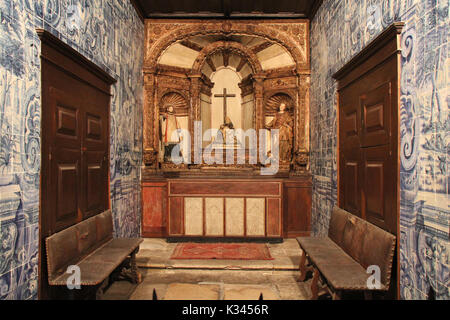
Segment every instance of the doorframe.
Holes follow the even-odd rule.
[[[44,257],[45,251],[44,237],[49,236],[43,234],[43,225],[48,226],[48,218],[43,214],[43,210],[48,201],[44,198],[48,197],[43,191],[48,190],[49,181],[44,181],[43,173],[43,169],[47,170],[50,160],[47,146],[47,138],[44,130],[47,130],[43,120],[42,122],[45,105],[49,103],[49,98],[44,86],[47,81],[44,77],[44,69],[46,64],[51,64],[67,75],[93,88],[110,97],[108,105],[106,136],[107,162],[107,184],[106,188],[107,196],[107,207],[111,208],[110,189],[110,144],[111,92],[110,88],[117,80],[91,61],[49,32],[37,27],[36,32],[41,41],[41,131],[41,162],[40,175],[39,198],[39,214],[38,285],[38,299],[44,299],[48,298],[48,289],[43,282],[44,272],[43,268],[45,265]]]

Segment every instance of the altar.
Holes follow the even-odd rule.
[[[278,240],[310,233],[311,189],[312,184],[309,163],[309,92],[310,72],[308,34],[309,22],[301,19],[277,21],[216,20],[209,22],[193,20],[161,20],[146,21],[146,52],[144,60],[144,90],[142,196],[142,235],[146,237],[165,237],[172,240],[198,239],[206,241],[214,239],[231,240]],[[173,35],[169,31],[175,24],[178,29]]]
[[[143,183],[142,191],[143,199],[142,234],[145,237],[167,237],[171,239],[197,239],[279,240],[283,238],[310,235],[310,229],[311,181],[305,177],[294,179],[256,179],[204,177],[200,178],[183,178],[155,180],[149,180]]]

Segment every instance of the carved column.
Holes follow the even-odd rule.
[[[155,137],[158,129],[157,113],[155,110],[154,94],[156,85],[156,78],[154,70],[144,68],[144,102],[143,125],[143,162],[146,167],[156,169],[157,165],[158,141]]]
[[[190,97],[189,122],[189,129],[191,136],[191,157],[192,155],[191,161],[194,161],[193,155],[194,149],[194,121],[198,121],[201,120],[200,99],[200,92],[202,83],[201,78],[201,73],[193,73],[188,76],[190,80]]]
[[[305,172],[309,169],[309,102],[310,74],[300,74],[298,77],[298,111],[297,122],[296,124],[298,127],[296,138],[296,142],[294,154],[294,168],[297,173]]]
[[[255,74],[253,75],[254,81],[253,85],[254,89],[255,111],[255,126],[254,126],[257,132],[259,132],[259,128],[260,129],[264,128],[264,115],[263,108],[264,90],[263,85],[265,77],[265,75],[263,74]]]

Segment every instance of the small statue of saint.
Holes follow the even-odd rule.
[[[181,128],[175,114],[172,106],[168,106],[165,113],[162,113],[160,119],[161,136],[161,140],[164,151],[164,162],[172,161],[172,152],[174,148],[178,148],[178,156],[182,156],[179,144],[181,140],[179,134],[177,130]]]
[[[281,162],[290,162],[292,158],[293,131],[293,118],[287,110],[285,103],[281,103],[279,107],[279,111],[275,115],[274,119],[269,123],[266,126],[267,129],[279,129],[279,156]]]

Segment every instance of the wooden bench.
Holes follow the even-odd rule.
[[[333,299],[340,299],[343,293],[351,291],[364,293],[364,298],[372,298],[373,291],[386,292],[389,288],[391,277],[391,272],[396,240],[395,236],[366,221],[355,216],[340,208],[334,207],[332,213],[329,228],[328,237],[321,238],[317,237],[298,237],[297,240],[303,252],[300,263],[300,276],[299,281],[305,281],[307,271],[313,271],[313,278],[311,283],[312,299],[317,299],[320,294],[330,293]],[[367,273],[367,268],[372,265],[380,267],[380,285],[378,289],[372,289],[368,287],[367,282],[372,273]]]
[[[113,238],[113,226],[111,210],[107,211],[85,220],[46,238],[47,267],[48,271],[48,281],[51,286],[67,286],[67,281],[72,274],[67,272],[67,268],[72,265],[80,267],[80,287],[96,287],[96,298],[100,299],[112,273],[129,278],[132,282],[137,283],[142,281],[136,265],[135,256],[143,239]],[[70,289],[69,293],[75,291]]]

